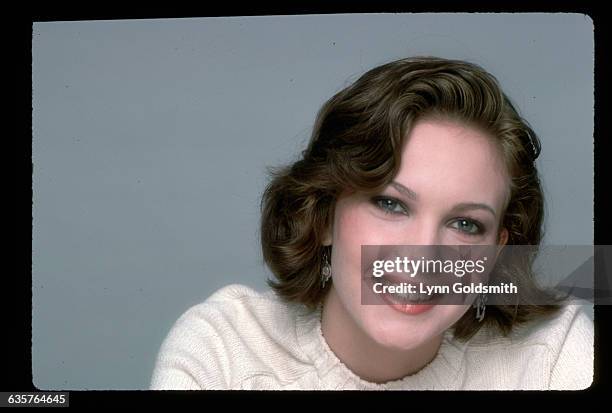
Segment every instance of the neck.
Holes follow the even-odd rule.
[[[321,327],[324,338],[332,351],[350,370],[364,380],[376,383],[382,383],[399,379],[418,372],[435,358],[442,340],[442,336],[436,336],[415,348],[407,349],[399,349],[382,346],[364,332],[347,311],[332,286],[323,303]]]

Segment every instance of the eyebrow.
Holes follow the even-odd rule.
[[[397,182],[394,181],[389,184],[401,193],[413,200],[417,200],[417,194],[412,190]]]
[[[478,209],[483,210],[489,211],[496,218],[496,214],[493,208],[486,204],[478,203],[461,203],[456,205],[455,205],[452,210],[453,211],[462,211]]]
[[[486,204],[480,203],[462,203],[455,205],[452,209],[453,212],[472,210],[476,209],[485,210],[489,212],[495,217],[497,216],[494,209],[490,206]],[[418,198],[417,194],[412,190],[401,184],[397,182],[393,181],[390,185],[403,194],[409,198],[416,201]]]

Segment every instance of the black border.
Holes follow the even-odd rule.
[[[608,185],[605,176],[610,166],[606,155],[610,154],[610,129],[604,116],[610,112],[606,97],[610,95],[610,82],[606,74],[610,72],[608,40],[610,33],[603,11],[602,2],[555,2],[551,4],[515,1],[506,5],[486,3],[481,4],[450,1],[426,2],[418,4],[402,1],[359,2],[332,5],[314,2],[288,5],[260,5],[240,6],[239,11],[230,6],[219,5],[193,8],[179,12],[153,8],[128,10],[123,4],[114,11],[102,10],[86,11],[76,8],[40,7],[25,13],[6,15],[3,27],[8,51],[4,67],[9,69],[5,85],[10,89],[5,122],[11,126],[11,132],[5,132],[4,142],[12,146],[4,152],[4,166],[8,159],[15,162],[3,176],[17,191],[6,191],[4,201],[11,213],[4,218],[13,226],[6,234],[10,248],[6,258],[9,265],[4,274],[6,285],[3,316],[5,329],[2,342],[8,368],[1,376],[1,391],[37,391],[32,382],[31,359],[31,332],[32,298],[31,294],[32,164],[31,154],[32,118],[31,49],[32,23],[38,21],[103,20],[227,16],[398,12],[557,12],[586,14],[594,21],[595,37],[595,243],[599,245],[612,245],[610,218],[607,212],[611,210],[606,191]],[[324,402],[340,397],[345,401],[367,402],[376,400],[380,393],[368,392],[163,392],[137,391],[72,391],[70,395],[70,406],[116,406],[120,404],[138,406],[171,406],[192,403],[204,407],[202,402],[235,400],[248,402],[263,399],[270,403],[296,397]],[[610,384],[609,354],[606,350],[610,348],[609,331],[604,327],[609,323],[612,307],[595,306],[596,337],[595,381],[589,390],[574,392],[445,392],[444,397],[476,397],[481,401],[489,400],[497,402],[503,397],[538,399],[559,398],[564,401],[576,398],[582,399],[605,396]],[[384,397],[405,402],[404,392],[387,392]],[[431,394],[410,391],[410,405],[421,397],[430,398]],[[573,64],[571,55],[567,55],[568,64]],[[477,404],[471,408],[485,407]]]

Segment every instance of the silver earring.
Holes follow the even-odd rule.
[[[327,282],[331,277],[331,263],[330,265],[328,254],[326,250],[324,250],[323,255],[323,264],[321,270],[321,288],[323,289],[325,286]]]
[[[480,293],[475,301],[474,306],[476,309],[476,318],[480,323],[484,319],[486,307],[486,302],[488,298],[486,294],[482,293],[481,294]]]

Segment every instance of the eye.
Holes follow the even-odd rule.
[[[402,202],[393,198],[387,197],[376,197],[372,199],[372,200],[375,205],[379,208],[383,210],[383,212],[391,214],[406,214],[408,213],[407,209]]]
[[[459,231],[464,233],[468,235],[480,235],[483,231],[483,227],[478,223],[470,219],[460,218],[452,223],[451,226]]]

